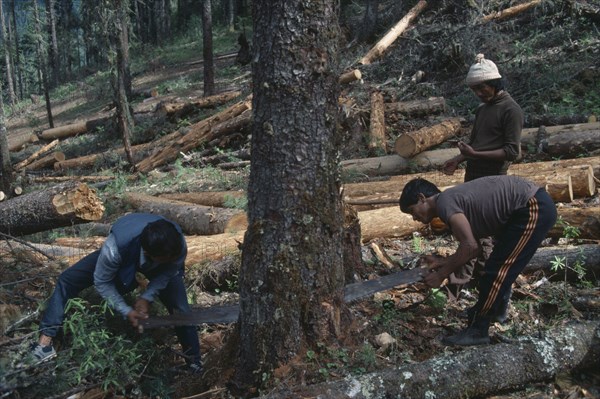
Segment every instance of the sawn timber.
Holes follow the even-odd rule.
[[[207,324],[222,324],[233,323],[237,321],[239,313],[239,304],[225,305],[193,310],[192,312],[183,314],[182,313],[164,316],[153,316],[140,322],[141,330],[165,327]],[[344,302],[349,303],[376,293],[388,290],[397,286],[416,283],[422,280],[422,276],[425,269],[421,268],[408,269],[389,274],[376,279],[350,284],[344,288]]]

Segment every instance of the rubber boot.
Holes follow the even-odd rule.
[[[446,345],[466,346],[490,344],[490,340],[488,332],[491,319],[491,316],[476,315],[471,325],[467,328],[454,335],[442,338],[442,343]]]

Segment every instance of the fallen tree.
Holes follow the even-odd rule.
[[[14,170],[18,170],[23,168],[40,158],[41,156],[55,147],[59,144],[59,140],[57,139],[50,143],[43,146],[38,150],[24,160],[14,165]]]
[[[452,137],[456,136],[462,127],[459,118],[453,118],[432,126],[423,128],[416,131],[403,134],[398,137],[395,142],[395,150],[397,154],[403,157],[408,158],[412,157],[417,154],[436,145],[440,144]]]
[[[246,230],[247,224],[247,219],[244,211],[236,209],[206,206],[198,205],[180,201],[137,193],[126,193],[123,197],[123,201],[134,208],[138,211],[161,215],[179,224],[185,234],[196,235],[207,235],[218,234],[228,231]]]
[[[169,116],[176,114],[180,116],[190,112],[196,109],[209,108],[224,104],[240,96],[242,91],[230,91],[228,92],[222,93],[206,97],[203,97],[189,101],[183,102],[161,102],[157,107],[155,113],[159,115]]]
[[[399,113],[406,116],[417,117],[437,113],[444,112],[446,108],[446,103],[444,97],[432,97],[422,100],[405,101],[401,102],[385,103],[385,113]]]
[[[83,184],[69,182],[43,190],[16,197],[0,203],[0,213],[2,217],[0,221],[0,232],[14,236],[18,236],[76,224],[99,220],[104,212],[104,206],[94,190]]]
[[[346,377],[345,379],[308,386],[303,386],[271,392],[264,398],[295,397],[326,397],[332,399],[395,398],[432,398],[459,399],[467,397],[486,397],[494,393],[512,389],[518,389],[533,383],[546,381],[579,367],[596,367],[600,353],[598,321],[587,321],[558,326],[538,336],[524,337],[515,342],[475,347],[433,358],[423,362],[407,364],[363,375]]]
[[[379,152],[383,154],[387,154],[386,143],[385,125],[384,102],[383,94],[379,91],[376,90],[371,93],[370,101],[371,100],[370,124],[369,131],[369,139],[368,146],[370,153],[375,154]]]
[[[409,162],[404,158],[396,154],[377,157],[343,160],[340,164],[343,171],[349,174],[360,174],[370,176],[381,176],[394,175],[403,172],[409,168]]]
[[[169,193],[159,194],[159,198],[174,200],[191,203],[199,205],[218,207],[222,207],[226,205],[226,203],[244,199],[246,198],[246,193],[243,191],[221,191],[219,192],[200,192],[178,193]]]

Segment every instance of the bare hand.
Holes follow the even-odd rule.
[[[443,283],[446,278],[441,273],[437,271],[431,270],[430,273],[425,274],[423,278],[423,282],[428,286],[432,288],[439,288]]]
[[[470,158],[474,157],[475,152],[473,148],[469,145],[463,142],[458,142],[457,145],[462,155],[468,158]]]
[[[138,327],[139,323],[139,320],[147,319],[148,315],[145,313],[141,313],[135,310],[131,310],[127,315],[127,318],[132,325],[134,327]]]
[[[442,172],[447,175],[453,175],[458,167],[459,162],[453,159],[450,159],[444,163],[442,168]]]
[[[142,313],[147,315],[149,314],[150,302],[147,300],[143,298],[138,298],[134,304],[134,308],[137,312]]]
[[[420,264],[425,268],[431,270],[435,270],[442,266],[441,257],[436,255],[423,255],[420,259]]]

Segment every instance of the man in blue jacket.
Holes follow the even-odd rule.
[[[139,321],[148,317],[150,304],[158,297],[170,313],[186,313],[191,311],[188,301],[183,280],[185,259],[187,255],[187,246],[180,226],[160,216],[150,214],[134,213],[119,218],[113,225],[109,235],[100,249],[88,255],[63,272],[59,277],[54,291],[49,301],[40,325],[41,334],[38,342],[32,346],[31,354],[38,363],[57,356],[51,342],[57,334],[64,319],[64,310],[68,300],[74,298],[84,289],[94,285],[99,293],[114,310],[122,314],[134,327],[138,326]],[[175,329],[190,369],[194,373],[201,373],[201,358],[196,326],[183,326]],[[145,291],[137,298],[133,307],[127,305],[123,295],[137,288],[136,271],[144,274],[149,281]]]

